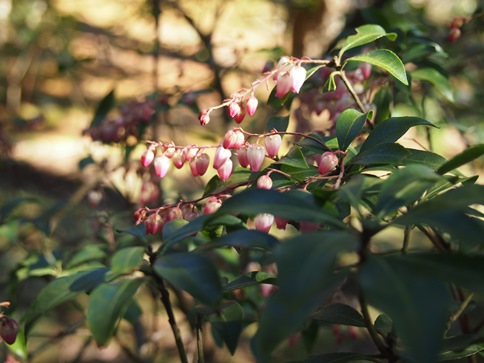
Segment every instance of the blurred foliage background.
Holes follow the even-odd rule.
[[[112,241],[114,231],[131,223],[131,215],[139,202],[143,179],[128,159],[137,160],[144,147],[141,139],[126,136],[121,142],[93,142],[84,132],[95,119],[95,111],[102,99],[114,106],[105,116],[114,121],[121,111],[120,105],[136,108],[150,97],[165,98],[166,102],[147,132],[148,137],[185,144],[201,141],[215,143],[229,126],[224,112],[215,113],[209,126],[201,131],[197,118],[199,110],[216,104],[255,79],[268,61],[275,61],[282,55],[325,57],[340,35],[366,23],[379,23],[389,32],[399,28],[402,36],[409,33],[434,41],[441,57],[427,60],[448,75],[454,89],[453,100],[439,94],[438,87],[428,87],[424,82],[417,84],[415,101],[399,104],[396,110],[425,117],[442,128],[429,135],[419,135],[439,153],[449,157],[483,140],[484,35],[481,16],[466,24],[459,39],[452,44],[446,40],[453,17],[483,13],[483,4],[475,0],[343,0],[208,0],[0,0],[0,267],[0,301],[11,300],[19,316],[46,281],[42,278],[30,278],[29,271],[40,265],[55,271],[62,257],[84,245],[98,241]],[[121,343],[100,353],[93,347],[84,351],[61,328],[78,317],[69,309],[52,317],[51,322],[61,333],[33,343],[33,362],[72,361],[121,361],[125,358]],[[187,172],[176,172],[163,182],[164,198],[176,199],[179,193],[194,193],[203,186],[187,177]],[[248,349],[242,349],[235,357],[219,356],[213,361],[249,361]],[[171,335],[156,337],[158,343],[173,353]],[[243,127],[256,128],[262,113]],[[469,172],[482,174],[482,159]],[[257,95],[262,101],[269,95],[261,93]]]

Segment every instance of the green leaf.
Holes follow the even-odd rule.
[[[401,207],[411,204],[421,197],[424,192],[442,178],[429,168],[423,165],[413,164],[401,169],[396,170],[390,177],[383,182],[376,207],[376,214],[381,218],[397,210]]]
[[[194,253],[174,253],[159,257],[155,264],[154,269],[159,276],[167,281],[176,288],[186,291],[195,298],[208,305],[214,305],[220,300],[222,292],[222,288],[219,275],[216,268],[207,257]]]
[[[441,342],[441,338],[445,329],[450,307],[450,295],[444,282],[436,281],[426,276],[413,271],[411,265],[394,266],[384,259],[369,255],[360,271],[359,277],[361,286],[368,303],[386,314],[390,317],[394,324],[397,336],[402,340],[406,353],[413,362],[424,363],[436,361]]]
[[[226,247],[251,248],[270,250],[280,242],[277,239],[271,235],[257,230],[241,229],[225,234],[211,242],[201,245],[197,250],[203,250],[215,248]]]
[[[289,124],[289,116],[272,116],[267,120],[266,125],[266,129],[265,127],[266,132],[270,132],[274,129],[278,131],[283,132],[287,131],[287,128]]]
[[[83,263],[95,260],[99,260],[105,258],[107,254],[101,245],[95,244],[89,244],[84,247],[72,257],[66,265],[66,268],[70,269],[74,267]]]
[[[93,118],[90,124],[90,128],[100,125],[114,105],[115,101],[115,93],[113,88],[100,102],[96,110]]]
[[[347,59],[346,62],[365,62],[376,66],[386,71],[394,77],[399,81],[405,85],[408,85],[408,81],[404,65],[398,56],[393,52],[387,49],[378,49],[370,52],[358,55]]]
[[[404,162],[406,165],[411,164],[422,164],[427,166],[436,171],[442,164],[446,162],[446,159],[439,155],[435,153],[428,151],[406,148],[407,152],[409,153]]]
[[[81,170],[82,170],[89,165],[95,164],[95,162],[91,155],[88,156],[82,159],[78,162],[78,169]]]
[[[117,274],[122,274],[127,273],[139,267],[143,261],[143,257],[145,249],[144,247],[128,247],[116,251],[111,260],[111,269],[112,273]]]
[[[24,203],[29,202],[34,202],[38,201],[34,198],[30,197],[18,197],[2,205],[1,209],[0,210],[0,223],[3,223],[3,220],[10,214],[19,206]]]
[[[323,92],[331,92],[336,90],[337,86],[336,87],[335,77],[336,75],[340,75],[340,71],[333,71],[328,77],[323,86]]]
[[[189,222],[183,219],[179,218],[177,218],[164,224],[162,234],[163,240],[168,240],[180,230],[188,224]]]
[[[253,271],[241,276],[232,281],[227,284],[223,287],[224,292],[228,292],[239,289],[263,283],[266,284],[275,284],[276,280],[275,276],[265,272],[261,271]]]
[[[272,164],[271,166],[276,166],[278,165],[305,170],[309,168],[303,152],[300,147],[294,146],[282,159],[277,162]]]
[[[24,332],[21,330],[19,330],[16,339],[14,343],[10,345],[6,344],[7,348],[14,354],[23,360],[26,361],[28,357],[28,351]],[[4,361],[8,363],[8,360]]]
[[[238,213],[250,216],[254,216],[260,213],[269,213],[282,218],[295,221],[303,221],[324,223],[335,227],[344,228],[346,225],[339,220],[325,213],[316,205],[312,196],[307,193],[296,191],[292,191],[281,193],[274,190],[265,190],[257,188],[250,188],[224,201],[220,209],[210,217],[215,218],[223,214],[234,214]]]
[[[218,176],[214,176],[207,184],[204,191],[204,197],[222,192],[226,189],[248,181],[251,177],[253,173],[246,169],[236,169],[231,175],[225,182],[221,180]]]
[[[357,110],[351,109],[345,109],[338,118],[336,124],[336,134],[338,141],[339,146],[339,150],[345,151],[359,133],[364,125],[367,119],[371,118],[371,113],[363,114]]]
[[[137,238],[146,244],[148,244],[148,241],[146,237],[146,231],[144,222],[139,224],[128,228],[122,229],[117,229],[116,231],[120,233],[127,233]]]
[[[240,304],[234,301],[224,305],[223,307],[216,315],[212,315],[209,320],[212,326],[212,333],[218,336],[226,345],[232,355],[234,354],[237,348],[240,335],[242,333],[243,327],[244,311]]]
[[[454,99],[452,86],[448,79],[434,68],[421,68],[411,72],[411,78],[415,79],[428,82],[432,84],[438,92],[440,92],[449,102],[454,102]]]
[[[378,333],[384,337],[385,337],[389,336],[392,332],[393,328],[393,321],[385,314],[380,314],[377,318],[374,323],[375,328]]]
[[[95,269],[79,272],[69,276],[59,278],[54,280],[45,286],[39,293],[27,312],[25,319],[25,333],[27,336],[36,320],[48,311],[65,302],[71,300],[81,293],[91,290],[101,283],[105,281],[106,273],[110,270],[107,268],[99,268]]]
[[[122,317],[127,309],[132,297],[133,297],[144,280],[140,279],[130,279],[128,280],[122,280],[111,283],[102,284],[93,290],[90,296],[87,311],[87,323],[94,339],[99,346],[105,346],[114,333],[118,322]]]
[[[276,250],[275,257],[278,270],[278,284],[279,288],[269,299],[260,319],[259,328],[253,339],[253,350],[257,360],[263,362],[268,361],[271,352],[281,341],[302,328],[305,321],[326,296],[330,295],[345,276],[346,272],[338,273],[333,272],[336,256],[341,252],[355,249],[358,243],[354,235],[341,231],[306,233],[293,238],[280,245]]]
[[[399,139],[412,127],[420,125],[431,126],[435,127],[433,124],[426,120],[416,117],[394,117],[381,122],[374,128],[360,148],[360,153],[377,145],[385,143],[393,143]]]
[[[408,155],[406,149],[402,146],[398,144],[392,143],[381,143],[383,144],[378,144],[372,147],[359,152],[356,156],[349,161],[348,164],[366,165],[383,164],[399,165]]]
[[[329,323],[334,324],[338,324],[361,327],[365,327],[366,325],[364,320],[360,313],[352,307],[348,305],[339,303],[328,305],[322,308],[312,315],[313,318],[319,320]]]
[[[438,168],[437,172],[442,175],[457,168],[470,162],[478,158],[484,154],[484,144],[480,144],[468,148],[461,153],[457,155],[450,160],[446,162]]]
[[[368,25],[364,25],[357,28],[356,29],[357,34],[347,37],[347,38],[342,45],[338,55],[340,59],[344,52],[349,50],[372,42],[376,40],[385,36],[390,40],[395,40],[397,36],[395,33],[388,33],[379,25],[370,24]]]
[[[456,360],[471,356],[484,350],[484,343],[481,338],[477,336],[468,334],[470,335],[465,335],[444,339],[443,347],[439,356],[439,361]]]

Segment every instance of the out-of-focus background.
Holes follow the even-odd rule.
[[[198,111],[216,104],[256,79],[268,61],[276,61],[282,55],[325,57],[341,32],[371,22],[381,23],[390,31],[395,27],[430,35],[448,56],[442,70],[449,73],[454,90],[454,103],[438,97],[427,99],[426,118],[442,127],[432,131],[432,147],[448,158],[483,139],[484,36],[481,17],[463,28],[461,37],[455,44],[447,42],[449,25],[455,16],[469,16],[483,10],[478,0],[197,0],[0,0],[0,208],[16,198],[35,198],[35,203],[24,204],[21,213],[35,222],[31,227],[7,224],[0,225],[0,284],[0,301],[10,299],[8,287],[11,271],[33,250],[53,252],[59,244],[72,249],[103,232],[102,223],[114,223],[104,210],[110,209],[131,215],[142,196],[143,181],[136,178],[136,170],[121,168],[126,152],[117,143],[101,142],[118,137],[136,159],[145,147],[134,135],[117,135],[116,120],[127,115],[120,106],[142,113],[149,94],[167,98],[159,123],[149,134],[153,138],[185,145],[198,141],[216,143],[229,126],[224,112],[213,112],[211,123],[202,130],[197,119]],[[69,338],[57,337],[57,347],[46,349],[40,343],[32,362],[75,361],[78,348],[68,348]],[[189,178],[189,171],[178,172],[163,185],[167,196],[175,198],[180,189],[187,193],[202,186]],[[93,349],[77,361],[119,361],[122,349],[116,346],[100,351]],[[85,132],[90,125],[99,125],[100,120],[95,121],[96,108],[98,117],[109,118],[114,129],[99,129],[96,135]],[[15,292],[20,307],[35,293],[35,287],[20,285],[20,290]],[[241,349],[233,359],[228,355],[216,358],[221,362],[248,362],[251,358],[247,349]],[[263,115],[246,122],[244,126],[256,128],[264,121]],[[172,336],[157,337],[172,349]],[[482,160],[474,170],[467,170],[471,174],[482,174]],[[262,90],[258,95],[262,103],[269,95]],[[405,110],[412,113],[412,104]]]

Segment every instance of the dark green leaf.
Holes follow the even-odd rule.
[[[26,197],[18,197],[2,205],[1,209],[0,210],[0,223],[11,213],[19,206],[24,203],[29,202],[36,202],[36,198]]]
[[[375,321],[374,325],[377,332],[384,337],[386,337],[390,334],[392,333],[393,327],[393,323],[391,319],[386,315],[384,314],[380,314]]]
[[[146,236],[146,229],[144,223],[140,223],[140,224],[127,228],[123,229],[118,229],[115,231],[122,233],[126,233],[130,234],[135,237],[136,237],[140,240],[146,244],[148,243]]]
[[[106,257],[106,253],[104,249],[101,245],[94,244],[90,244],[85,246],[70,259],[66,266],[69,269],[80,264],[94,260],[98,260],[102,259]]]
[[[102,122],[105,118],[114,105],[115,101],[115,96],[114,89],[113,89],[102,99],[98,106],[96,110],[93,118],[90,125],[90,128],[95,127],[102,123]]]
[[[351,49],[367,44],[385,36],[392,41],[395,40],[397,35],[394,33],[387,33],[381,26],[373,24],[365,25],[356,28],[357,34],[348,37],[343,43],[339,52],[339,57],[343,56],[343,53]]]
[[[466,149],[461,153],[454,157],[450,160],[446,162],[438,168],[437,172],[440,174],[444,174],[455,169],[472,161],[478,158],[484,154],[484,144],[479,144]]]
[[[111,283],[102,284],[93,290],[90,296],[87,311],[87,323],[94,339],[99,346],[105,346],[114,333],[118,322],[122,317],[127,309],[130,301],[142,283],[143,279],[133,279],[129,280],[122,280]]]
[[[240,229],[229,233],[225,234],[211,242],[202,245],[197,249],[202,250],[225,247],[254,248],[268,250],[272,250],[273,247],[278,244],[278,240],[270,234],[255,230]]]
[[[293,168],[302,169],[308,169],[309,167],[306,160],[304,155],[300,147],[294,146],[283,158],[277,162],[272,164],[271,166],[275,166],[280,165]]]
[[[154,267],[157,274],[162,278],[166,280],[172,285],[177,288],[186,291],[195,298],[208,305],[213,305],[217,303],[221,297],[222,292],[222,288],[219,275],[216,268],[207,257],[194,253],[175,253],[159,257]]]
[[[444,339],[443,347],[441,353],[439,357],[439,361],[455,360],[464,358],[475,354],[484,350],[484,343],[481,338],[475,335],[469,335],[456,336],[448,339]]]
[[[422,164],[427,166],[435,170],[440,167],[444,162],[445,164],[446,159],[439,155],[435,153],[428,151],[413,149],[408,148],[406,149],[409,154],[406,158],[404,162],[406,165],[411,164]]]
[[[336,75],[340,75],[340,72],[338,71],[333,71],[329,76],[325,83],[323,87],[323,91],[326,92],[331,92],[336,90],[337,86],[336,87],[335,77]]]
[[[449,101],[453,103],[454,99],[452,86],[448,79],[434,68],[421,68],[411,72],[412,79],[418,79],[416,80],[426,81],[432,84],[438,92],[439,92]]]
[[[398,144],[392,143],[381,143],[383,144],[378,144],[370,148],[367,148],[361,151],[353,158],[347,163],[349,164],[366,165],[383,164],[399,165],[408,155],[408,153],[404,147]]]
[[[215,218],[223,214],[228,214],[239,213],[244,215],[253,216],[259,213],[269,213],[289,220],[315,222],[323,223],[341,228],[345,225],[334,217],[322,212],[315,203],[311,195],[307,193],[297,191],[293,191],[281,193],[273,190],[265,190],[257,188],[250,188],[224,201],[221,207],[211,218]]]
[[[394,77],[399,81],[405,85],[408,85],[408,81],[404,65],[398,56],[393,52],[389,50],[385,49],[378,49],[372,51],[349,58],[345,61],[350,62],[365,62],[376,66],[386,71]]]
[[[387,143],[392,143],[396,141],[401,137],[412,127],[420,125],[430,126],[434,126],[433,124],[426,120],[416,117],[394,117],[381,122],[375,127],[361,146],[360,153],[377,145]]]
[[[397,336],[401,339],[406,351],[411,360],[418,363],[426,363],[436,361],[441,342],[441,338],[445,329],[450,305],[450,295],[445,283],[431,279],[412,270],[412,266],[403,264],[397,267],[381,258],[369,256],[360,271],[360,283],[368,303],[388,315],[394,323]]]
[[[365,123],[368,118],[370,118],[370,113],[365,115],[358,111],[353,109],[345,109],[338,118],[336,124],[336,134],[338,141],[339,146],[339,150],[345,151],[351,143],[361,130]]]
[[[95,163],[94,159],[90,156],[88,156],[82,159],[78,162],[78,166],[79,170],[82,170],[89,165],[93,164]]]
[[[358,243],[354,235],[339,230],[338,232],[321,232],[304,234],[291,239],[280,245],[276,250],[276,262],[278,269],[278,284],[279,288],[269,299],[260,319],[259,329],[253,339],[253,351],[259,361],[264,362],[268,360],[271,352],[281,341],[302,328],[304,322],[321,302],[324,297],[328,296],[347,274],[343,273],[338,274],[333,271],[336,257],[339,253],[356,248]]]
[[[65,302],[71,300],[81,293],[91,290],[101,283],[105,281],[106,273],[110,270],[107,268],[100,268],[76,273],[72,275],[56,279],[51,282],[42,289],[28,310],[25,320],[25,333],[27,336],[29,332],[36,320],[48,311]]]
[[[375,357],[367,356],[359,353],[341,352],[336,353],[331,353],[313,356],[301,361],[292,361],[288,363],[343,363],[357,361],[360,363],[363,362],[375,362]]]
[[[266,284],[275,284],[276,280],[275,276],[265,272],[261,271],[254,271],[244,275],[237,278],[224,286],[224,292],[227,292],[263,283]]]
[[[289,124],[289,116],[272,116],[267,120],[266,125],[266,132],[270,132],[274,129],[278,131],[283,132],[287,131],[287,128]]]
[[[221,180],[218,176],[214,176],[207,184],[204,191],[204,197],[218,193],[219,193],[226,189],[239,184],[247,181],[251,178],[252,174],[249,170],[240,168],[242,169],[236,169],[229,178],[225,182]]]
[[[329,323],[334,324],[338,324],[361,327],[365,327],[366,325],[364,320],[360,313],[352,307],[348,305],[339,303],[328,305],[320,309],[314,314],[311,316],[315,319],[323,321]]]
[[[163,240],[168,240],[180,230],[188,224],[189,222],[183,219],[179,218],[168,222],[164,224],[162,234]]]
[[[117,274],[122,274],[127,273],[139,267],[143,261],[143,257],[145,249],[144,247],[129,247],[118,250],[113,256],[111,260],[111,269],[112,273]]]
[[[234,354],[237,348],[239,338],[243,329],[244,309],[236,302],[231,302],[225,305],[217,315],[212,315],[210,322],[212,326],[212,332],[218,335],[220,338],[226,345],[232,355]]]
[[[401,207],[411,204],[421,197],[424,192],[442,178],[429,168],[423,165],[413,164],[401,169],[396,170],[391,176],[382,183],[381,189],[376,208],[376,212],[381,218],[397,210]]]

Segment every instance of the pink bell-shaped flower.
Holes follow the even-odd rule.
[[[151,147],[146,150],[143,153],[141,157],[141,163],[143,167],[146,167],[150,165],[153,161],[155,156],[153,151]]]
[[[163,222],[162,218],[159,214],[155,213],[157,214],[152,214],[146,219],[145,224],[145,228],[146,234],[155,234],[159,232],[162,228],[163,226]]]
[[[282,98],[290,91],[292,86],[292,82],[290,76],[288,72],[280,72],[277,77],[276,94],[274,95],[278,98]]]
[[[258,99],[252,94],[248,99],[246,103],[247,113],[251,116],[253,116],[255,113],[258,106]]]
[[[221,206],[222,204],[220,200],[216,197],[213,197],[209,198],[202,208],[202,212],[204,215],[208,214],[212,214],[218,210]]]
[[[267,175],[263,175],[259,177],[257,181],[257,187],[261,189],[266,189],[268,190],[272,188],[272,179]]]
[[[210,158],[208,154],[206,153],[202,153],[194,158],[196,165],[196,169],[199,176],[200,176],[204,175],[208,168],[210,162]]]
[[[209,112],[206,110],[202,110],[204,111],[201,111],[198,117],[199,121],[202,126],[204,126],[210,122]]]
[[[226,162],[226,160],[230,158],[232,154],[230,150],[226,149],[222,146],[219,146],[216,150],[213,163],[213,168],[217,170]]]
[[[257,215],[254,219],[254,225],[256,230],[268,233],[274,221],[274,216],[270,214],[266,213],[262,213]]]
[[[291,90],[295,93],[299,93],[300,90],[306,78],[306,74],[307,72],[305,68],[299,65],[295,65],[290,71],[290,76]]]
[[[242,145],[238,151],[237,157],[240,165],[241,166],[246,169],[249,165],[248,152],[248,146],[246,145]]]
[[[272,134],[265,137],[265,146],[267,153],[269,157],[273,158],[278,155],[277,154],[281,145],[282,141],[281,136],[278,134]]]
[[[231,159],[230,158],[226,160],[225,163],[220,166],[217,170],[217,172],[221,180],[225,181],[229,178],[232,173],[233,167],[233,163]]]
[[[186,157],[182,150],[177,150],[174,154],[172,158],[173,163],[174,165],[177,169],[181,169],[183,166],[186,160]]]
[[[255,144],[253,144],[248,147],[247,156],[251,172],[255,172],[259,170],[264,160],[265,155],[265,151],[264,149],[261,145]]]
[[[170,159],[163,154],[164,155],[157,156],[154,161],[154,166],[156,175],[160,178],[162,178],[166,175],[170,165]]]

